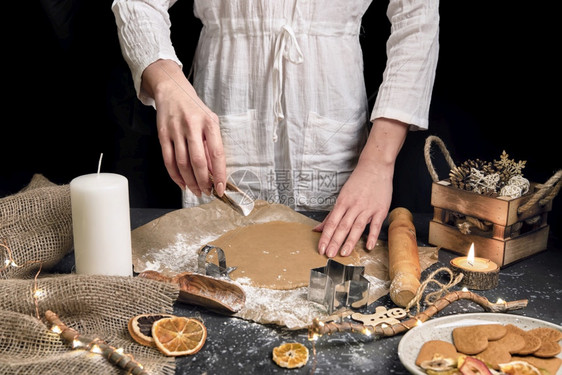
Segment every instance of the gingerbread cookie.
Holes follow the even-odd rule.
[[[477,354],[477,357],[493,368],[499,370],[499,363],[506,363],[511,361],[512,355],[525,347],[525,341],[522,336],[510,332],[501,338],[495,341],[490,341],[488,347],[483,351]]]
[[[538,350],[541,345],[541,341],[539,337],[530,333],[529,332],[518,327],[512,324],[508,324],[504,327],[506,327],[508,333],[514,333],[520,335],[525,341],[525,346],[521,349],[512,353],[519,355],[528,355],[533,353]]]
[[[422,362],[429,361],[440,355],[444,358],[450,358],[456,361],[461,354],[457,352],[455,346],[451,343],[445,341],[439,340],[432,340],[424,343],[421,348],[415,361],[416,365],[420,366]]]
[[[477,354],[485,350],[488,346],[490,341],[498,340],[505,336],[508,330],[502,324],[483,324],[481,325],[477,325],[458,327],[452,330],[453,342],[457,350],[457,351],[469,355]]]
[[[428,341],[422,346],[415,363],[424,369],[434,369],[426,366],[439,366],[441,372],[443,367],[448,370],[455,367],[454,360],[458,361],[460,356],[467,356],[476,358],[495,370],[500,370],[500,365],[508,364],[519,361],[527,362],[539,369],[543,369],[550,374],[556,374],[562,366],[562,359],[556,357],[562,350],[559,342],[562,338],[562,331],[553,328],[543,327],[527,330],[522,329],[512,324],[503,325],[499,324],[483,324],[466,326],[454,328],[452,332],[453,343],[439,340]]]
[[[547,327],[539,327],[528,331],[529,333],[538,337],[541,341],[541,345],[537,351],[533,352],[534,356],[545,358],[553,357],[561,352],[561,347],[558,341],[562,340],[562,332],[556,329]]]

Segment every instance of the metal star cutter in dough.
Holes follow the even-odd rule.
[[[308,289],[308,300],[321,304],[325,306],[329,314],[340,309],[350,307],[355,309],[359,309],[366,306],[368,302],[369,286],[369,282],[364,276],[364,267],[347,265],[342,264],[332,259],[328,259],[326,266],[312,269],[310,275],[310,279]]]

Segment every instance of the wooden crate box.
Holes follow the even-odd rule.
[[[528,193],[518,198],[500,197],[492,197],[452,187],[448,179],[432,183],[431,205],[434,209],[434,215],[429,226],[429,243],[466,256],[473,242],[476,256],[489,259],[502,267],[546,249],[549,230],[547,223],[547,214],[552,208],[552,200],[542,207],[537,203],[518,214],[518,209],[530,199],[537,188],[537,184],[532,183]]]

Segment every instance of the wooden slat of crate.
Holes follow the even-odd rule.
[[[475,256],[486,258],[495,262],[498,266],[502,267],[519,260],[546,249],[549,229],[549,225],[545,225],[535,230],[523,234],[511,239],[501,240],[470,234],[462,234],[456,227],[431,220],[429,228],[429,243],[465,256],[474,242]]]
[[[518,208],[524,204],[532,197],[536,184],[532,184],[531,191],[523,196],[518,198],[498,197],[490,197],[473,192],[460,189],[451,186],[450,182],[446,180],[435,182],[432,185],[431,206],[439,208],[446,209],[466,215],[471,216],[503,226],[509,226],[552,209],[552,201],[542,207],[536,204],[532,207],[521,214],[517,213]]]

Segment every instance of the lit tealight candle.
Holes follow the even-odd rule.
[[[473,242],[466,257],[457,257],[451,260],[450,265],[455,274],[463,273],[462,285],[470,289],[474,289],[483,290],[495,288],[497,286],[499,277],[499,268],[497,264],[490,260],[485,258],[475,257],[474,243]]]
[[[123,276],[132,276],[132,261],[131,238],[128,180],[123,176],[111,173],[100,173],[98,168],[98,172],[74,178],[70,184],[76,274],[89,274]]]

